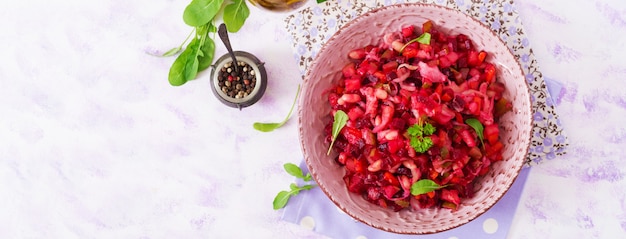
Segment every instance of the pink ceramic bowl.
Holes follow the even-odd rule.
[[[492,207],[507,191],[517,177],[527,155],[532,131],[531,104],[529,90],[520,66],[508,48],[491,30],[472,18],[460,12],[439,6],[423,4],[401,4],[376,9],[353,20],[333,35],[321,49],[305,75],[299,105],[299,125],[301,145],[307,166],[321,189],[340,209],[355,219],[373,227],[391,232],[405,234],[424,234],[435,233],[455,228],[471,221]],[[475,187],[476,191],[475,197],[463,200],[457,211],[446,209],[431,209],[419,210],[407,209],[397,212],[369,203],[360,196],[349,192],[343,180],[344,169],[335,162],[336,154],[326,155],[328,146],[324,141],[325,136],[324,129],[325,125],[332,120],[328,114],[330,106],[324,93],[341,75],[341,68],[348,63],[347,53],[352,49],[370,44],[378,44],[384,34],[398,30],[407,25],[420,25],[427,20],[431,20],[436,27],[449,34],[463,33],[469,36],[477,48],[489,52],[492,56],[486,60],[496,64],[498,80],[504,83],[507,89],[503,95],[513,103],[513,110],[500,119],[500,137],[505,146],[503,153],[504,160],[493,164],[490,173],[479,179]]]

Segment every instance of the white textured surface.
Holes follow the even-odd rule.
[[[156,58],[145,53],[166,50],[179,44],[191,30],[182,23],[181,14],[188,1],[155,0],[120,1],[28,0],[0,2],[0,102],[0,238],[322,238],[304,228],[279,221],[280,211],[271,210],[271,202],[276,193],[287,188],[292,179],[281,170],[284,162],[300,162],[302,157],[297,139],[297,125],[295,119],[271,134],[252,130],[253,121],[281,121],[290,108],[300,76],[296,65],[292,63],[292,51],[281,14],[267,13],[251,7],[251,16],[240,32],[230,37],[234,47],[251,52],[266,62],[269,84],[263,100],[241,111],[223,106],[211,93],[207,73],[181,87],[168,86],[166,75],[173,58]],[[563,84],[558,110],[570,141],[569,154],[546,162],[531,171],[509,238],[613,238],[626,232],[626,202],[625,159],[626,130],[623,123],[626,113],[625,75],[626,3],[619,0],[595,1],[563,1],[517,0],[517,7],[545,77]],[[218,42],[217,57],[226,51]]]

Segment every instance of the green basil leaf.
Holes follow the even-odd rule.
[[[334,116],[334,120],[332,128],[332,140],[328,150],[327,155],[329,155],[336,139],[338,136],[342,128],[346,125],[348,118],[347,114],[343,111],[341,110],[337,110]]]
[[[422,179],[412,184],[411,189],[411,194],[414,195],[419,195],[431,192],[444,187],[439,185],[435,182],[429,179]]]
[[[482,144],[484,135],[483,134],[484,128],[480,121],[474,118],[470,118],[465,120],[465,123],[473,128],[477,134],[481,142]]]
[[[231,32],[237,32],[243,25],[248,17],[249,17],[250,11],[244,0],[233,0],[233,2],[227,5],[224,9],[224,14],[223,19],[228,31]]]
[[[276,196],[273,201],[273,209],[276,210],[280,209],[286,206],[287,203],[291,196],[291,192],[285,191],[280,191]]]
[[[286,163],[283,165],[286,172],[291,175],[297,178],[304,178],[303,172],[302,172],[301,168],[296,165],[292,163]]]
[[[183,19],[186,24],[190,26],[197,27],[202,26],[206,24],[212,20],[217,14],[221,8],[224,0],[193,0],[185,9],[183,15]]]
[[[327,0],[317,0],[317,3],[322,3],[326,1]]]

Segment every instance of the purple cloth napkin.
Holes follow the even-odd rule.
[[[328,198],[319,188],[301,192],[296,197],[292,197],[284,211],[282,219],[302,226],[329,237],[339,239],[360,239],[421,238],[428,239],[441,238],[445,239],[464,238],[500,239],[505,238],[512,222],[524,184],[532,167],[527,167],[522,169],[520,174],[509,190],[500,201],[478,218],[462,226],[441,233],[425,235],[405,235],[388,232],[371,227],[353,219],[338,208]],[[306,166],[302,162],[301,167],[306,173]],[[297,181],[297,185],[302,185],[304,181]]]

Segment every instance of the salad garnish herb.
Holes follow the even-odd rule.
[[[417,152],[422,153],[426,152],[433,144],[432,138],[426,136],[432,135],[436,130],[434,126],[427,122],[423,123],[421,121],[406,129],[409,136],[410,142],[411,147]]]
[[[430,44],[431,38],[431,34],[427,32],[425,32],[418,37],[408,42],[403,46],[402,47],[399,52],[401,52],[410,44],[416,42],[418,42],[422,44]]]
[[[298,195],[300,191],[309,190],[317,186],[313,184],[307,184],[299,186],[295,183],[290,183],[290,191],[280,191],[275,197],[273,201],[273,209],[277,210],[285,207],[291,197]],[[295,177],[301,179],[306,182],[310,182],[312,180],[312,176],[308,173],[304,175],[302,170],[296,165],[292,163],[287,163],[283,165],[286,172]]]
[[[332,128],[332,136],[331,134],[332,140],[328,150],[327,155],[329,155],[331,151],[335,141],[342,128],[346,125],[348,118],[347,114],[343,111],[339,110],[335,112],[333,125]]]
[[[168,81],[173,86],[180,86],[187,82],[195,79],[199,73],[208,68],[213,62],[215,51],[215,43],[214,39],[216,30],[214,23],[217,17],[221,16],[229,32],[237,32],[242,27],[249,15],[249,10],[246,4],[245,0],[192,0],[185,8],[183,14],[183,21],[189,26],[193,27],[192,32],[179,47],[172,48],[161,55],[162,57],[173,56],[180,53],[171,66],[168,75]],[[188,44],[189,36],[193,36]],[[183,50],[185,43],[186,47]]]
[[[438,184],[432,180],[428,179],[421,179],[412,184],[411,189],[411,194],[414,195],[419,195],[429,193],[442,188],[446,187],[447,185],[442,186]]]
[[[483,136],[484,138],[483,132],[484,128],[480,121],[474,118],[469,118],[465,120],[465,123],[473,128],[477,134],[484,148]]]
[[[253,128],[262,132],[269,132],[274,130],[282,126],[288,121],[297,102],[298,97],[300,92],[300,85],[298,85],[298,86],[295,98],[293,103],[286,117],[282,122],[276,123],[264,123],[256,122],[253,124]]]
[[[239,31],[249,16],[250,12],[245,0],[192,0],[185,8],[182,16],[184,23],[194,28],[182,44],[156,56],[165,57],[173,56],[179,54],[171,66],[168,75],[168,81],[173,86],[179,86],[196,78],[198,74],[210,66],[213,62],[215,51],[215,33],[217,30],[214,23],[221,16],[223,21],[226,26],[228,31],[234,33]],[[194,36],[190,42],[183,48],[191,36]],[[327,0],[317,0],[319,4]]]

